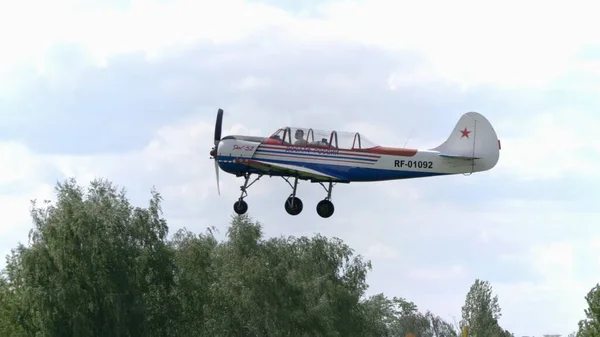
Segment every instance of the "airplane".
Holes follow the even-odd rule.
[[[248,206],[245,200],[248,188],[264,175],[281,177],[292,187],[292,192],[285,202],[284,207],[287,213],[293,216],[300,214],[303,209],[303,203],[297,196],[298,179],[318,183],[324,188],[328,195],[316,205],[317,214],[325,219],[333,216],[332,189],[336,183],[368,182],[407,179],[460,174],[468,175],[492,169],[498,163],[501,144],[491,123],[482,114],[475,112],[468,112],[463,114],[445,142],[433,149],[418,149],[387,147],[377,145],[358,132],[326,131],[309,128],[291,127],[282,127],[270,136],[262,137],[243,135],[231,135],[221,138],[223,115],[223,110],[218,108],[214,136],[214,146],[210,152],[210,159],[214,159],[218,192],[220,196],[219,177],[219,168],[227,173],[244,178],[240,196],[233,206],[235,212],[240,215],[247,212]],[[255,179],[250,182],[251,175],[256,175]],[[290,183],[292,177],[294,182]]]

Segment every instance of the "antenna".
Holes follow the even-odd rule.
[[[406,146],[410,139],[414,130],[414,128],[412,129],[411,130],[407,139],[403,147],[406,148]]]

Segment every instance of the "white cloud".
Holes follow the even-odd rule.
[[[0,184],[5,184],[19,181],[23,181],[38,173],[34,170],[39,160],[30,152],[28,148],[21,143],[14,141],[10,141],[8,142],[0,142],[0,164]]]
[[[503,148],[497,170],[499,172],[506,170],[520,178],[527,179],[549,179],[561,177],[565,174],[575,174],[593,177],[600,171],[600,146],[598,145],[595,127],[600,121],[597,116],[583,114],[577,111],[570,110],[560,114],[544,114],[518,118],[514,124],[521,131],[519,136],[501,139]]]
[[[153,181],[164,181],[167,185],[158,187],[165,195],[177,200],[185,200],[191,207],[216,194],[216,188],[214,164],[209,158],[209,152],[213,144],[214,125],[195,117],[183,120],[174,125],[165,126],[160,128],[149,142],[142,150],[129,153],[87,156],[52,156],[46,159],[54,164],[64,175],[77,177],[84,183],[96,177],[116,177],[117,183],[126,185],[128,179],[135,176]],[[220,173],[221,193],[223,197],[232,198],[238,195],[235,177]],[[238,123],[229,128],[223,127],[223,135],[232,134],[256,134],[260,131],[246,128]],[[261,191],[257,188],[255,193]]]
[[[427,3],[385,0],[375,0],[367,2],[347,1],[332,2],[323,7],[324,21],[308,23],[294,27],[298,35],[314,38],[318,36],[328,36],[347,39],[399,50],[411,50],[424,53],[430,60],[438,76],[467,85],[488,82],[513,87],[520,84],[543,85],[565,73],[571,66],[572,58],[580,47],[599,41],[597,36],[591,32],[596,31],[599,24],[593,18],[590,2],[562,4],[537,1],[524,2],[510,1],[491,5],[475,1],[462,1]],[[417,73],[431,73],[425,69],[416,69]],[[567,24],[557,25],[557,20]]]
[[[31,227],[31,220],[30,216],[31,200],[36,199],[40,202],[44,200],[52,200],[53,185],[38,183],[35,188],[25,189],[15,194],[0,194],[0,205],[2,205],[2,212],[3,220],[0,224],[0,237],[10,237],[15,233],[26,233]],[[1,250],[6,247],[0,247]]]
[[[86,5],[76,1],[63,0],[50,3],[38,0],[26,0],[17,2],[5,1],[1,3],[3,10],[0,11],[0,44],[8,47],[0,60],[0,65],[20,63],[25,59],[36,61],[43,71],[48,66],[42,59],[51,46],[60,43],[73,43],[82,45],[97,65],[106,66],[107,57],[122,53],[145,52],[151,57],[159,56],[173,48],[177,49],[188,46],[201,40],[223,43],[236,41],[266,26],[276,24],[288,16],[285,12],[275,8],[257,4],[248,4],[241,0],[205,1],[178,0],[166,2],[133,0],[125,10],[103,8],[101,1]]]
[[[451,266],[447,266],[435,268],[429,267],[417,268],[412,270],[408,273],[409,277],[420,280],[429,281],[438,281],[442,282],[447,281],[451,279],[467,277],[467,273],[463,266],[457,265],[453,265]]]
[[[115,153],[92,155],[41,155],[30,150],[27,146],[17,142],[0,143],[0,158],[3,164],[0,168],[0,185],[19,187],[19,192],[15,194],[2,194],[2,205],[11,205],[6,226],[5,230],[21,224],[29,217],[27,208],[31,199],[52,199],[52,189],[43,176],[45,170],[52,169],[66,177],[74,177],[83,185],[96,178],[110,177],[115,183],[125,187],[133,185],[133,189],[145,195],[154,183],[167,200],[176,200],[184,203],[184,208],[191,211],[209,197],[213,197],[217,194],[213,161],[209,159],[209,152],[213,144],[214,124],[209,124],[196,116],[159,128],[153,137],[143,149],[126,153]],[[221,171],[220,178],[222,198],[233,199],[239,196],[238,187],[240,180]],[[241,134],[258,135],[261,131],[239,124],[228,127],[224,125],[223,134]],[[268,185],[252,188],[253,197],[264,195],[269,189]],[[61,177],[53,177],[54,181],[64,179]],[[143,192],[136,188],[139,183]],[[136,184],[132,183],[133,178],[137,180]]]
[[[265,78],[260,78],[252,76],[249,76],[245,77],[239,81],[233,84],[234,88],[244,91],[267,87],[271,84],[269,79]]]
[[[44,183],[43,178],[44,169],[48,167],[44,163],[44,158],[33,153],[25,146],[19,142],[11,141],[6,142],[0,142],[0,185],[3,191],[0,195],[0,205],[2,205],[2,214],[4,219],[0,224],[0,236],[7,236],[15,231],[28,230],[30,222],[29,211],[31,205],[30,201],[34,199],[44,200],[45,199],[51,199],[52,186]]]
[[[530,333],[539,333],[543,331],[530,331],[530,326],[545,326],[547,333],[561,333],[566,334],[576,329],[577,323],[583,316],[583,311],[586,306],[584,296],[598,281],[600,274],[592,267],[597,257],[590,253],[598,239],[594,238],[581,240],[564,240],[541,244],[535,244],[524,254],[512,256],[504,259],[505,262],[523,264],[537,274],[537,280],[508,283],[494,283],[494,288],[498,294],[505,318],[518,323],[519,330]],[[518,320],[518,317],[528,316],[528,321]],[[541,315],[531,315],[535,310]]]
[[[371,259],[391,259],[398,258],[399,254],[398,250],[391,246],[379,242],[369,246],[365,255],[365,256]]]
[[[206,1],[178,0],[166,2],[134,1],[124,10],[102,8],[100,2],[87,6],[68,0],[49,3],[40,0],[4,1],[0,13],[0,44],[5,47],[0,60],[0,69],[25,60],[35,61],[43,70],[49,67],[44,57],[51,46],[63,41],[82,45],[97,65],[105,65],[107,58],[116,54],[143,51],[150,57],[156,57],[202,41],[221,43],[235,42],[262,30],[292,34],[296,38],[313,43],[319,41],[344,40],[379,46],[388,50],[407,50],[423,54],[430,63],[416,69],[411,80],[441,78],[467,86],[483,83],[493,83],[513,88],[520,85],[544,86],[577,66],[574,59],[581,48],[599,42],[600,23],[594,17],[594,3],[586,1],[562,3],[506,1],[493,5],[472,0],[429,3],[392,0],[348,1],[329,1],[320,6],[317,17],[296,16],[275,7],[240,0]]]

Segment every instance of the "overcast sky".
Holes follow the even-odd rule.
[[[600,147],[596,130],[600,123],[600,25],[595,7],[581,2],[504,1],[500,2],[458,1],[423,2],[394,0],[340,1],[198,1],[22,1],[0,1],[0,199],[3,219],[0,225],[0,253],[5,256],[19,241],[26,242],[31,223],[28,212],[29,199],[52,199],[55,183],[73,175],[83,184],[101,176],[127,188],[131,200],[144,207],[154,184],[163,195],[171,233],[184,226],[197,232],[214,225],[225,231],[243,180],[221,173],[221,196],[217,195],[213,163],[209,158],[217,108],[225,109],[223,134],[267,135],[286,125],[360,132],[372,141],[384,145],[430,148],[444,141],[464,111],[479,111],[492,122],[503,144],[499,163],[493,170],[466,177],[462,175],[390,182],[338,185],[332,190],[336,211],[332,218],[321,219],[314,207],[326,194],[318,184],[300,183],[298,193],[306,205],[302,214],[291,218],[282,207],[291,190],[281,178],[263,178],[249,189],[249,215],[263,223],[266,236],[315,234],[337,236],[373,261],[369,292],[404,297],[446,319],[459,318],[466,293],[476,278],[490,280],[504,313],[499,323],[518,336],[573,332],[584,313],[586,292],[600,280]]]

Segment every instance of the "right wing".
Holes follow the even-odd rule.
[[[263,171],[267,174],[270,172],[284,173],[290,175],[295,175],[301,178],[305,178],[324,181],[343,181],[345,180],[333,175],[324,173],[319,171],[296,165],[277,163],[272,163],[264,161],[251,159],[242,159],[238,158],[235,162],[242,164],[248,165],[259,169]]]

